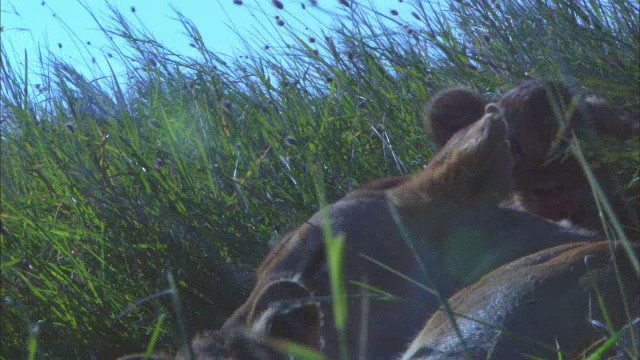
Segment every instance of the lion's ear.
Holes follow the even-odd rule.
[[[468,89],[460,88],[454,88],[442,91],[435,95],[425,107],[425,127],[431,134],[433,140],[438,148],[442,147],[455,133],[477,121],[484,115],[485,102],[480,95]]]
[[[250,313],[249,318],[254,333],[271,337],[285,339],[320,350],[321,344],[320,328],[321,324],[321,314],[319,304],[311,299],[312,293],[302,284],[295,279],[281,279],[273,281],[265,287],[258,297]]]

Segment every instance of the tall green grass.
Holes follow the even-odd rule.
[[[435,91],[451,85],[468,85],[491,97],[527,78],[552,78],[583,86],[632,111],[639,111],[638,4],[634,1],[523,1],[514,2],[450,1],[435,9],[428,2],[394,3],[394,12],[373,9],[359,2],[350,2],[320,34],[303,31],[265,16],[265,25],[277,30],[266,51],[264,40],[246,38],[247,56],[226,59],[207,48],[196,26],[178,12],[177,18],[199,55],[192,58],[175,53],[113,7],[109,14],[91,14],[106,36],[115,37],[110,69],[98,79],[90,78],[53,54],[35,54],[44,70],[38,75],[28,64],[23,68],[2,48],[1,222],[2,318],[1,355],[5,358],[107,358],[144,349],[155,341],[156,350],[178,348],[186,331],[217,327],[238,306],[252,285],[252,270],[268,250],[270,243],[317,211],[315,168],[321,170],[326,201],[334,201],[359,184],[384,176],[412,172],[422,167],[434,151],[422,124],[422,105]],[[619,168],[628,195],[639,200],[640,145],[631,143],[613,149],[609,157]],[[183,316],[178,317],[171,294],[179,291]],[[169,288],[167,273],[175,278],[176,288]],[[306,2],[309,14],[320,10]],[[114,68],[126,69],[124,78]]]

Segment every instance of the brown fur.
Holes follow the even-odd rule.
[[[509,139],[515,162],[513,171],[514,183],[514,200],[527,210],[551,220],[568,219],[580,226],[602,232],[602,225],[597,207],[587,180],[577,160],[569,154],[567,145],[571,138],[572,130],[583,140],[582,145],[595,146],[599,136],[610,136],[624,141],[637,131],[637,125],[628,120],[623,120],[619,113],[602,99],[590,97],[580,104],[566,86],[559,82],[527,81],[503,95],[494,106],[502,110],[509,127]],[[458,131],[479,119],[484,114],[479,108],[480,96],[469,90],[455,89],[444,91],[434,97],[427,109],[426,126],[431,129],[434,141],[440,145]],[[639,230],[637,210],[626,202],[613,170],[602,161],[597,166],[593,163],[592,168],[616,214],[627,227],[628,233],[636,236]],[[565,123],[555,115],[559,112],[571,114]],[[458,115],[455,119],[445,114]],[[471,104],[464,109],[464,103]]]
[[[410,176],[392,176],[384,178],[375,180],[371,182],[361,186],[354,190],[359,192],[368,190],[371,191],[382,191],[390,189],[400,185],[404,183],[410,179]]]
[[[545,358],[558,358],[556,341],[564,357],[574,358],[603,336],[590,323],[590,318],[607,323],[597,299],[600,295],[614,331],[631,322],[640,315],[640,281],[620,244],[613,246],[624,290],[620,290],[613,265],[610,261],[609,242],[593,243],[574,243],[557,246],[525,257],[503,266],[487,275],[477,282],[454,295],[449,301],[450,306],[471,359],[515,359],[529,356]],[[463,358],[466,354],[447,312],[440,310],[434,314],[403,356],[403,360]],[[635,353],[636,359],[640,351],[639,347]]]
[[[450,139],[453,134],[479,119],[484,112],[486,101],[478,94],[465,88],[453,88],[442,91],[429,102],[425,108],[425,127],[431,131],[432,139],[439,149]]]
[[[478,279],[489,271],[505,263],[545,247],[569,241],[586,240],[585,236],[571,231],[527,213],[498,204],[511,192],[511,172],[513,161],[510,155],[505,124],[497,114],[489,114],[464,131],[457,133],[433,159],[428,168],[415,176],[359,189],[327,208],[326,213],[334,234],[344,234],[346,238],[344,269],[348,294],[355,297],[349,299],[349,313],[346,333],[351,357],[356,357],[361,332],[365,332],[368,353],[361,356],[370,359],[388,359],[402,351],[410,337],[420,328],[422,320],[439,306],[439,298],[368,260],[364,256],[374,259],[446,296]],[[218,339],[237,338],[238,332],[245,334],[255,326],[256,303],[263,302],[261,294],[266,286],[280,278],[295,276],[320,300],[321,313],[325,314],[321,334],[325,341],[324,352],[331,358],[338,358],[338,338],[334,327],[322,227],[325,217],[320,212],[283,238],[280,244],[270,252],[258,270],[256,286],[245,303],[228,320],[218,334]],[[399,301],[386,301],[375,297],[368,300],[369,309],[366,328],[360,328],[361,288],[353,283],[367,278],[369,285],[395,295]]]

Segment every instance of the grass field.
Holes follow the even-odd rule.
[[[145,349],[155,343],[155,350],[175,350],[195,329],[216,328],[237,307],[252,286],[252,271],[275,240],[318,210],[317,184],[331,203],[361,183],[387,175],[407,174],[423,167],[435,150],[422,125],[423,104],[436,91],[452,85],[467,85],[491,97],[527,78],[561,79],[633,112],[638,109],[640,30],[636,0],[551,1],[522,0],[518,2],[450,1],[439,10],[417,0],[408,13],[380,13],[355,3],[343,9],[345,16],[319,34],[298,33],[284,24],[268,46],[251,44],[256,51],[228,62],[206,48],[196,27],[185,17],[178,18],[200,55],[194,58],[181,56],[130,24],[117,12],[96,15],[96,21],[111,35],[126,41],[127,46],[115,49],[112,61],[127,69],[126,82],[112,73],[95,82],[53,55],[41,54],[46,76],[36,74],[28,67],[17,67],[2,47],[1,234],[2,308],[0,347],[2,358],[108,358]],[[617,165],[627,193],[637,201],[640,190],[640,144],[629,143],[611,147],[609,159]],[[171,294],[179,294],[178,309]]]

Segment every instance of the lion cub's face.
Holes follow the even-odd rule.
[[[503,95],[496,103],[486,107],[497,107],[502,113],[508,125],[508,137],[515,163],[513,169],[514,199],[527,210],[550,220],[570,219],[580,225],[592,229],[599,228],[598,212],[586,178],[579,163],[569,152],[569,147],[574,131],[584,138],[607,135],[624,140],[638,127],[631,122],[624,120],[601,99],[591,98],[581,101],[570,92],[567,86],[559,82],[527,81]],[[432,136],[439,147],[457,132],[481,118],[483,111],[478,110],[487,103],[474,92],[464,89],[450,89],[437,94],[426,108],[425,125],[431,129]],[[607,170],[594,168],[599,174],[599,180],[613,177]],[[608,196],[616,194],[617,190],[612,183],[603,185]],[[590,145],[589,141],[583,141],[581,145]],[[618,215],[627,210],[617,209]]]
[[[567,218],[578,211],[579,206],[575,193],[589,186],[582,169],[576,159],[569,154],[568,144],[571,140],[571,126],[577,122],[579,109],[572,102],[572,97],[567,88],[560,83],[550,83],[544,86],[536,82],[528,82],[506,93],[497,103],[509,124],[511,150],[516,161],[513,171],[515,195],[516,200],[527,209],[548,219],[557,220]]]

